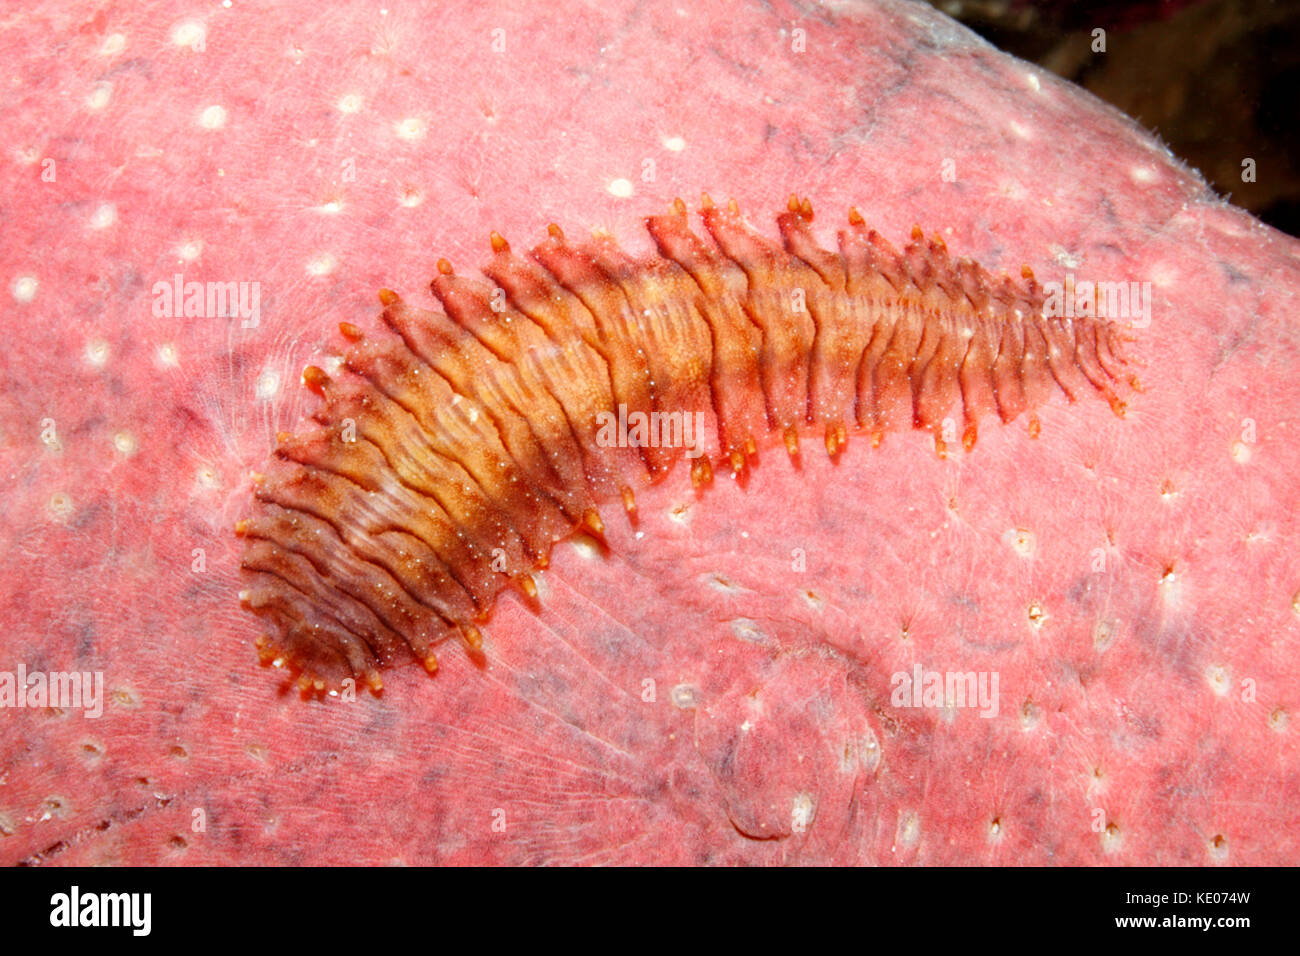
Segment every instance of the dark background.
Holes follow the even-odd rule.
[[[1177,155],[1198,170],[1219,194],[1284,232],[1300,236],[1300,6],[1298,0],[933,0],[934,6],[970,27],[1000,48],[1061,75],[1119,108],[1154,132]],[[1242,160],[1255,159],[1255,183],[1242,182]],[[1094,29],[1105,30],[1105,53],[1092,52]]]

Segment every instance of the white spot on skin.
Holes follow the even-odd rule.
[[[1040,707],[1031,700],[1026,700],[1020,709],[1020,721],[1022,730],[1027,732],[1032,730],[1040,724],[1042,717],[1042,712]]]
[[[408,187],[400,194],[398,202],[404,207],[409,208],[413,208],[422,204],[424,200],[423,194],[418,188],[412,187]]]
[[[1105,828],[1101,835],[1102,848],[1105,853],[1112,853],[1118,851],[1122,842],[1121,835],[1119,828],[1116,824],[1110,823]]]
[[[183,243],[177,250],[177,254],[183,261],[195,261],[200,255],[203,248],[202,242],[198,240],[191,240]]]
[[[882,751],[874,731],[868,728],[867,735],[863,740],[861,753],[859,758],[863,770],[868,773],[874,773],[881,762]]]
[[[664,138],[663,143],[664,148],[672,152],[682,152],[686,146],[685,140],[680,136],[672,136]]]
[[[1165,568],[1159,580],[1160,593],[1166,604],[1173,605],[1180,603],[1183,585],[1182,578],[1171,565]]]
[[[1003,535],[1003,542],[1022,558],[1028,558],[1033,556],[1036,550],[1036,540],[1031,531],[1020,528],[1006,530]]]
[[[73,510],[73,502],[69,495],[63,492],[56,492],[48,499],[47,508],[53,518],[60,521],[66,520]]]
[[[1268,544],[1274,540],[1276,529],[1271,525],[1267,525],[1262,528],[1249,530],[1241,534],[1241,541],[1248,546],[1253,545]]]
[[[1045,609],[1040,602],[1035,601],[1030,604],[1027,610],[1027,617],[1030,625],[1035,631],[1040,630],[1045,624],[1047,616]]]
[[[1118,625],[1115,621],[1107,620],[1100,620],[1094,625],[1093,634],[1094,649],[1099,653],[1103,652],[1110,647],[1114,640]]]
[[[623,178],[619,178],[611,181],[607,186],[607,191],[612,195],[618,198],[630,198],[634,193],[634,188],[632,184],[629,180]]]
[[[814,802],[811,795],[806,793],[800,793],[795,795],[792,801],[791,826],[793,833],[804,833],[812,821],[815,809]]]
[[[668,515],[669,519],[679,524],[687,524],[689,520],[689,516],[691,508],[690,504],[682,503],[670,509]]]
[[[838,768],[841,773],[856,775],[860,770],[872,774],[880,763],[880,747],[874,732],[869,726],[861,738],[851,738],[845,741],[839,755]]]
[[[1178,269],[1165,263],[1153,265],[1149,271],[1150,280],[1156,288],[1168,289],[1177,287],[1182,284],[1182,272]]]
[[[1028,128],[1025,127],[1014,121],[1010,121],[1008,125],[1013,135],[1022,140],[1029,140],[1033,138]]]
[[[364,102],[359,94],[346,94],[337,101],[336,108],[341,112],[348,115],[359,113]]]
[[[913,811],[907,810],[900,813],[896,831],[895,845],[892,849],[896,850],[900,847],[908,848],[915,845],[919,839],[920,833],[920,823],[918,815]]]
[[[210,105],[204,109],[199,118],[199,125],[203,128],[209,130],[219,130],[225,126],[228,118],[227,110],[219,105]]]
[[[266,369],[258,377],[255,387],[255,395],[260,400],[266,401],[275,397],[280,391],[281,382],[279,373],[271,369]]]
[[[699,697],[699,692],[693,685],[685,684],[680,684],[671,689],[670,696],[671,701],[675,707],[684,710],[694,709],[698,705]]]
[[[337,262],[331,254],[323,253],[312,259],[307,265],[307,274],[317,277],[327,275],[333,272],[337,266]]]
[[[1270,714],[1268,718],[1269,725],[1274,731],[1281,732],[1286,729],[1289,721],[1289,714],[1283,707],[1276,707]]]
[[[755,621],[747,618],[738,618],[731,621],[731,629],[733,634],[737,639],[754,644],[765,644],[769,643],[768,637]]]
[[[35,297],[39,284],[36,278],[30,275],[17,277],[11,285],[11,292],[16,302],[23,303],[31,302]]]
[[[1107,782],[1107,775],[1102,767],[1099,765],[1094,767],[1090,773],[1086,773],[1085,777],[1087,781],[1087,792],[1090,794],[1098,793],[1106,789]]]
[[[1017,182],[1004,182],[999,185],[999,193],[1005,198],[1012,201],[1022,201],[1026,199],[1026,193],[1022,185]]]
[[[42,813],[37,822],[45,822],[52,819],[65,817],[69,813],[67,801],[60,796],[48,796],[43,802]]]
[[[571,539],[570,544],[574,552],[579,556],[588,560],[593,560],[599,556],[599,549],[595,541],[589,537],[584,535],[579,535]]]
[[[543,605],[547,603],[552,594],[549,583],[546,571],[540,570],[534,570],[529,572],[537,589],[537,595],[538,599]]]
[[[1216,696],[1226,696],[1231,688],[1230,674],[1225,666],[1215,664],[1208,667],[1205,673],[1206,679],[1211,689]]]
[[[1236,463],[1242,465],[1248,464],[1251,459],[1251,450],[1249,444],[1239,441],[1232,443],[1231,452],[1232,460]]]
[[[1041,91],[1041,83],[1037,75],[1031,73],[1026,75],[1026,83],[1030,90],[1036,93]]]
[[[196,483],[201,487],[206,488],[217,488],[219,485],[219,477],[215,468],[210,465],[202,465],[197,470],[195,476]]]
[[[336,214],[342,210],[342,202],[337,199],[333,199],[324,203],[318,207],[319,211],[326,214]]]
[[[88,94],[85,101],[87,108],[93,111],[99,111],[104,109],[110,101],[112,96],[113,88],[111,84],[106,82],[101,82]]]
[[[206,36],[206,28],[204,24],[195,20],[188,20],[175,25],[170,33],[171,40],[176,46],[181,47],[193,48],[205,44]]]
[[[1130,172],[1131,178],[1136,182],[1142,184],[1148,184],[1156,181],[1157,177],[1156,171],[1148,167],[1135,167]]]
[[[1239,227],[1236,221],[1227,218],[1223,218],[1215,221],[1215,225],[1223,234],[1232,238],[1244,238],[1249,234]]]
[[[1210,857],[1214,862],[1223,862],[1227,860],[1228,856],[1228,842],[1227,837],[1221,834],[1216,834],[1207,841],[1207,850]]]
[[[115,224],[117,220],[117,211],[115,206],[111,203],[102,203],[91,216],[90,225],[92,229],[101,230],[108,228]]]
[[[135,453],[137,449],[137,442],[135,438],[131,433],[124,431],[115,433],[112,440],[114,448],[119,454],[129,457]]]
[[[721,592],[731,594],[737,594],[745,592],[745,589],[731,581],[724,576],[715,572],[706,576],[706,581],[710,587]]]
[[[112,57],[122,52],[126,46],[126,38],[124,34],[117,32],[109,35],[105,38],[99,50],[100,55],[106,57]]]
[[[85,352],[86,359],[93,367],[100,368],[105,366],[109,357],[109,348],[107,343],[102,340],[93,340],[86,345]]]
[[[179,360],[178,351],[175,345],[171,343],[163,343],[158,348],[156,353],[158,364],[163,367],[170,368],[176,368],[179,364]]]
[[[426,129],[425,123],[420,118],[410,117],[400,121],[395,127],[396,135],[403,140],[412,141],[419,140],[425,135]]]
[[[1081,265],[1082,261],[1081,257],[1064,249],[1057,249],[1053,254],[1053,258],[1058,265],[1067,269],[1076,269]]]

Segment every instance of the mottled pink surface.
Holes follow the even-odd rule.
[[[72,711],[0,710],[0,860],[66,863],[1295,863],[1300,861],[1296,590],[1300,246],[1220,201],[1134,124],[1033,67],[1004,57],[923,5],[515,4],[429,12],[407,5],[285,3],[270,11],[206,4],[39,4],[0,25],[6,127],[0,241],[5,348],[1,352],[0,668],[102,670],[110,699],[100,720]],[[697,498],[682,467],[640,500],[640,527],[607,508],[610,554],[562,544],[542,581],[541,611],[506,596],[486,629],[484,667],[448,646],[435,679],[414,666],[387,672],[382,699],[305,701],[252,651],[259,621],[237,607],[239,546],[230,529],[250,500],[249,472],[312,405],[297,375],[337,343],[336,323],[374,324],[381,285],[423,305],[437,256],[472,269],[494,228],[523,248],[553,220],[573,232],[604,225],[639,252],[650,246],[637,221],[680,193],[694,205],[701,190],[736,199],[765,232],[791,189],[812,197],[826,245],[851,203],[896,243],[915,222],[991,268],[1153,282],[1153,319],[1134,344],[1145,389],[1120,421],[1099,401],[1043,408],[1041,437],[987,422],[975,453],[941,462],[926,434],[895,435],[874,451],[859,437],[836,467],[807,438],[801,471],[773,446],[744,490],[725,477]],[[892,707],[890,674],[923,668],[998,673],[1000,714]],[[260,282],[261,321],[155,317],[153,286],[179,272],[188,280]]]

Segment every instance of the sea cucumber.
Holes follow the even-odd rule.
[[[718,207],[705,195],[700,213],[712,243],[691,231],[684,202],[645,222],[659,255],[635,261],[606,234],[575,244],[552,224],[544,241],[522,257],[494,232],[484,280],[461,277],[442,259],[431,287],[446,314],[413,308],[392,291],[381,290],[383,329],[372,333],[342,322],[347,348],[334,375],[309,365],[302,381],[323,399],[314,428],[301,435],[281,435],[270,464],[255,479],[255,508],[235,529],[244,540],[242,601],[271,625],[258,644],[261,658],[292,664],[304,692],[319,692],[355,677],[379,691],[381,667],[413,659],[436,671],[435,645],[452,634],[478,651],[481,624],[506,585],[536,596],[531,571],[545,566],[553,544],[580,531],[601,535],[600,506],[617,501],[634,517],[637,488],[661,478],[686,451],[696,488],[710,482],[715,465],[741,474],[762,445],[776,441],[795,457],[810,430],[835,458],[855,432],[878,444],[887,431],[931,429],[938,454],[975,447],[980,419],[994,413],[1005,423],[1027,414],[1059,392],[1070,400],[1097,394],[1122,416],[1121,388],[1140,388],[1122,348],[1128,336],[1107,317],[1053,315],[1032,273],[996,277],[916,230],[900,253],[851,209],[836,252],[817,245],[810,202],[793,197],[778,219],[781,243],[751,230],[734,203]],[[609,441],[610,414],[641,423],[699,420],[699,446],[687,450],[672,441]]]

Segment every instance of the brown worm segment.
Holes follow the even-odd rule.
[[[580,532],[601,536],[600,506],[617,501],[634,519],[636,490],[663,477],[684,454],[682,443],[630,442],[620,448],[600,439],[601,412],[667,422],[673,414],[701,413],[699,448],[691,451],[691,478],[697,489],[711,480],[715,465],[741,475],[760,448],[777,440],[796,458],[801,434],[813,431],[835,458],[855,432],[878,444],[889,430],[929,429],[941,457],[957,439],[967,452],[976,445],[979,419],[994,413],[1005,423],[1028,413],[1032,435],[1039,427],[1031,411],[1059,392],[1071,401],[1095,393],[1123,416],[1119,387],[1139,388],[1121,348],[1127,336],[1108,318],[1047,315],[1043,291],[1027,268],[1019,281],[991,274],[916,230],[899,252],[852,210],[835,252],[821,247],[811,232],[812,206],[794,196],[778,219],[780,243],[751,230],[734,204],[718,207],[705,196],[700,214],[711,242],[691,230],[682,200],[645,223],[659,253],[643,261],[629,258],[608,235],[571,243],[557,226],[525,257],[494,232],[483,280],[461,277],[442,259],[431,287],[445,312],[417,310],[391,291],[381,290],[383,330],[372,333],[341,323],[348,346],[334,375],[309,365],[303,383],[324,400],[310,433],[281,437],[265,473],[255,476],[255,509],[235,530],[244,538],[242,601],[271,625],[258,647],[264,661],[282,660],[300,671],[300,688],[319,692],[352,676],[381,689],[380,668],[413,659],[436,671],[435,645],[453,634],[477,652],[482,624],[501,590],[512,583],[530,598],[537,594],[531,571],[545,567],[553,544]],[[960,438],[949,415],[961,413]]]

